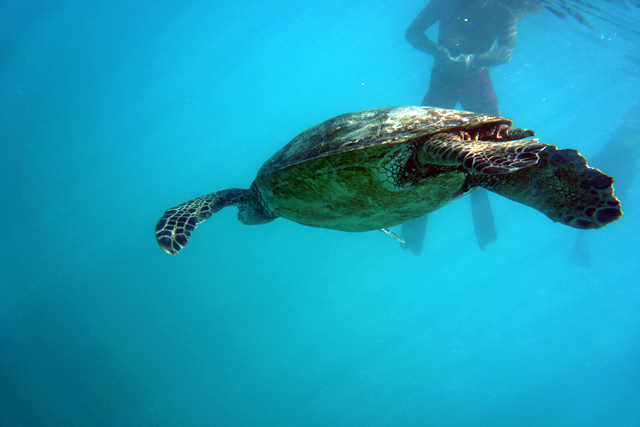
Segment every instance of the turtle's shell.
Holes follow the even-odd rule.
[[[500,117],[428,107],[395,107],[369,110],[340,115],[317,125],[300,134],[269,159],[260,169],[253,185],[265,207],[277,215],[305,225],[349,231],[366,231],[393,226],[433,211],[465,194],[463,186],[467,172],[461,167],[434,166],[434,172],[429,179],[418,182],[401,182],[400,174],[405,174],[407,161],[420,142],[435,134],[460,129],[468,130],[489,125],[511,125],[511,121]]]

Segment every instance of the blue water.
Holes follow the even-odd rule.
[[[468,197],[431,214],[424,253],[417,258],[380,232],[355,234],[304,227],[281,219],[264,226],[244,226],[236,220],[236,208],[224,210],[197,229],[187,249],[171,258],[157,246],[152,229],[164,210],[195,196],[230,187],[248,187],[262,162],[299,132],[337,114],[371,108],[419,104],[427,88],[431,60],[404,41],[404,31],[426,0],[328,1],[313,4],[289,0],[229,2],[62,1],[49,3],[21,0],[0,4],[0,138],[2,145],[0,296],[0,427],[99,426],[640,426],[640,319],[639,182],[634,183],[624,203],[624,218],[589,235],[590,269],[567,262],[578,231],[553,222],[534,210],[491,194],[499,241],[481,252],[475,242]],[[491,70],[502,114],[537,132],[542,142],[579,149],[587,157],[597,152],[620,124],[624,113],[640,98],[638,38],[598,20],[593,30],[546,13],[523,19],[512,62]]]

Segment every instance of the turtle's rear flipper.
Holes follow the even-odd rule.
[[[613,194],[613,179],[596,169],[588,167],[585,159],[576,150],[570,149],[558,150],[554,145],[549,145],[538,154],[539,160],[537,164],[510,173],[497,175],[473,175],[473,183],[508,198],[539,210],[553,220],[580,229],[593,229],[600,228],[620,218],[622,214],[619,201]]]
[[[202,222],[206,220],[224,207],[237,205],[243,201],[244,196],[248,190],[240,189],[228,189],[209,194],[193,199],[175,207],[166,210],[156,226],[156,238],[161,248],[170,255],[174,255],[186,246],[193,230]]]

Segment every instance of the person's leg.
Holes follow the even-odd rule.
[[[401,236],[405,243],[401,243],[401,247],[404,249],[409,250],[416,256],[420,256],[423,248],[426,232],[428,218],[428,214],[423,216],[402,224],[401,229]]]
[[[485,114],[499,116],[499,111],[497,99],[490,77],[488,68],[485,68],[481,73],[466,82],[461,90],[461,105],[464,110]],[[492,210],[487,190],[482,189],[478,189],[470,194],[471,202],[472,214],[476,239],[480,249],[485,250],[487,246],[497,240],[497,233]]]
[[[429,90],[423,99],[422,104],[424,106],[428,106],[452,109],[455,108],[458,101],[458,89],[456,84],[452,81],[450,77],[435,69],[433,69],[431,75]]]
[[[591,261],[589,249],[588,238],[588,231],[582,230],[578,230],[578,235],[569,256],[569,262],[572,264],[581,266],[589,268],[591,265]]]
[[[482,189],[478,189],[470,193],[473,220],[476,237],[480,249],[485,250],[489,243],[494,243],[497,239],[497,235],[492,210],[487,190]]]
[[[431,76],[429,89],[423,100],[422,105],[443,108],[454,108],[458,102],[457,97],[458,96],[457,89],[447,76],[433,68]],[[412,251],[416,256],[420,256],[423,248],[425,238],[428,219],[428,215],[424,215],[423,217],[417,218],[401,225],[401,236],[405,243],[401,244],[401,248]]]

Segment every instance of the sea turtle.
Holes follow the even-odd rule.
[[[388,228],[436,210],[475,189],[481,187],[539,210],[553,220],[581,229],[601,228],[622,216],[619,202],[613,195],[613,179],[596,169],[590,168],[576,150],[560,149],[528,138],[534,135],[534,131],[513,128],[510,119],[467,112],[427,107],[392,107],[344,114],[325,121],[301,133],[269,159],[261,168],[249,189],[227,189],[199,197],[167,210],[157,223],[156,237],[159,244],[168,254],[175,254],[185,247],[194,229],[225,206],[238,206],[238,219],[245,224],[263,224],[280,217],[309,226],[357,232]]]

